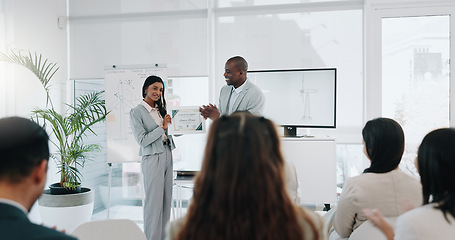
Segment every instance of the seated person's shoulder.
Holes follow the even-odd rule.
[[[400,169],[399,169],[392,171],[392,173],[399,177],[404,178],[408,180],[418,182],[420,183],[420,181],[418,177],[412,176],[412,175],[405,172]]]
[[[15,224],[14,222],[10,222],[9,226],[7,226],[9,232],[14,233],[13,235],[8,235],[7,239],[14,240],[21,240],[25,239],[32,240],[36,239],[43,240],[76,240],[77,238],[56,230],[43,226],[29,222],[25,223],[22,221]],[[1,234],[4,236],[4,233]]]
[[[346,189],[355,188],[360,186],[365,185],[365,181],[368,181],[369,176],[365,174],[361,174],[361,175],[356,176],[346,179],[342,187],[343,191]]]
[[[362,174],[348,178],[345,182],[343,189],[346,187],[358,187],[365,186],[369,188],[370,188],[372,183],[376,183],[382,179],[387,178],[387,176],[383,174],[371,173],[362,173]]]
[[[342,192],[341,194],[343,201],[350,201],[348,202],[354,201],[359,198],[363,198],[363,197],[367,196],[372,189],[372,185],[376,184],[375,183],[375,180],[371,180],[368,176],[367,174],[361,174],[361,175],[353,177],[350,178],[346,180],[342,187]]]
[[[55,239],[55,240],[59,239],[64,240],[76,240],[77,238],[64,233],[47,227],[35,224],[31,224],[34,226],[34,231],[37,232],[33,235],[37,237],[36,239],[47,239],[51,240]]]

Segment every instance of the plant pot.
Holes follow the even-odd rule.
[[[54,195],[50,194],[50,189],[45,190],[41,197],[38,200],[40,214],[43,225],[50,227],[56,226],[58,230],[65,230],[67,233],[71,233],[76,227],[83,223],[91,221],[94,203],[94,191],[88,188],[81,187],[81,193]]]
[[[50,194],[54,195],[71,194],[77,193],[81,193],[81,185],[79,184],[78,183],[75,189],[69,189],[61,186],[60,183],[54,183],[49,186],[50,192]]]

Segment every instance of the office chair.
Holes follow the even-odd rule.
[[[323,231],[324,233],[327,237],[328,240],[329,238],[331,231],[333,231],[333,227],[332,229],[334,219],[336,212],[337,206],[333,206],[328,212],[323,215],[324,223]]]
[[[80,240],[122,240],[126,239],[131,240],[146,240],[146,237],[143,231],[138,227],[136,223],[131,220],[127,219],[109,219],[107,220],[100,220],[88,222],[84,223],[80,225],[73,231],[71,235],[75,236]]]
[[[349,240],[366,240],[364,239],[373,240],[387,240],[386,236],[376,227],[369,221],[368,220],[364,222],[358,227],[358,228],[353,231],[349,238]],[[394,226],[396,221],[396,217],[385,217],[385,219],[390,225]]]

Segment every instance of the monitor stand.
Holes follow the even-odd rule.
[[[310,134],[310,129],[308,128],[305,129],[306,133],[303,135],[298,136],[297,133],[297,126],[284,126],[284,137],[299,138],[303,138],[301,137],[308,138],[314,138],[314,136]]]
[[[303,136],[297,136],[297,127],[295,126],[284,126],[284,137],[297,137],[299,138]]]

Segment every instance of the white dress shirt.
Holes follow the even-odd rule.
[[[150,114],[151,116],[155,121],[158,126],[163,127],[163,119],[160,113],[159,112],[158,108],[154,107],[151,107],[147,102],[143,101],[141,103]],[[161,138],[162,138],[163,141],[166,141],[167,139],[167,137],[164,133]]]
[[[395,240],[425,240],[429,239],[434,240],[438,240],[455,239],[455,218],[449,213],[447,213],[447,220],[444,216],[443,212],[440,210],[435,208],[436,204],[428,204],[411,210],[398,217],[395,226]]]
[[[244,88],[247,81],[247,79],[242,85],[237,88],[235,88],[233,87],[231,91],[232,91],[230,96],[228,108],[228,115],[232,114],[234,111],[233,107],[236,100]]]

